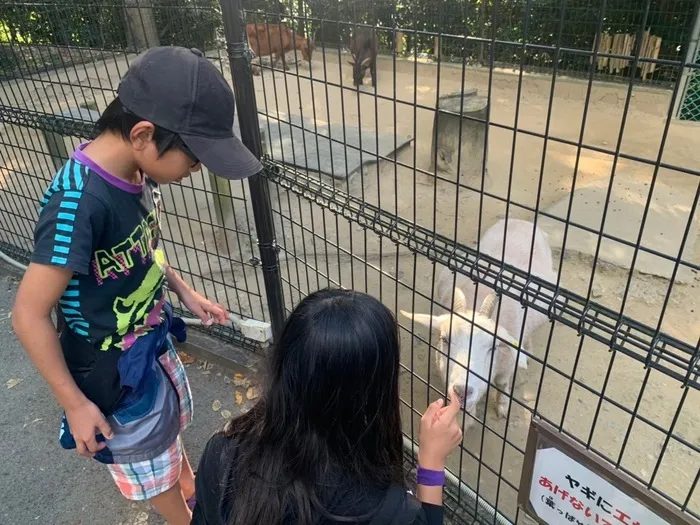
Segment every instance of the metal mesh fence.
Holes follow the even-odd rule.
[[[136,54],[127,50],[127,35],[123,32],[121,41],[106,35],[84,41],[74,32],[82,28],[78,21],[86,21],[102,10],[105,20],[99,27],[110,28],[115,19],[123,21],[124,4],[95,6],[91,3],[66,3],[1,3],[0,14],[15,13],[18,18],[46,17],[31,37],[22,38],[24,25],[11,26],[5,21],[5,39],[9,41],[8,31],[15,31],[14,41],[3,47],[0,95],[3,128],[0,137],[2,164],[0,168],[0,244],[20,260],[27,261],[33,245],[32,234],[41,197],[56,170],[80,141],[92,138],[92,123],[113,98],[118,81]],[[167,259],[195,288],[228,307],[230,311],[243,317],[267,321],[268,314],[260,280],[260,264],[255,245],[256,240],[248,188],[243,182],[227,184],[204,170],[202,175],[164,189],[165,218],[164,242]],[[179,23],[178,39],[186,45],[208,45],[208,57],[230,79],[229,64],[215,38],[202,39],[200,20],[220,20],[220,14],[211,3],[206,8],[161,2],[154,15],[170,22],[159,31],[160,42],[173,43],[164,36]],[[251,348],[256,346],[254,342],[242,339],[233,329],[214,329],[213,333]],[[66,44],[42,43],[39,29],[50,36],[61,30]],[[140,31],[148,44],[148,32]],[[190,25],[184,23],[192,18],[196,21]],[[214,24],[213,33],[221,28]]]
[[[700,122],[700,70],[694,70],[689,76],[684,99],[679,117],[680,119],[689,121]],[[700,47],[696,57],[695,63],[700,65]]]
[[[266,151],[264,181],[269,187],[286,311],[313,290],[330,285],[368,291],[399,315],[402,336],[401,395],[408,470],[413,464],[420,415],[427,404],[445,392],[449,369],[461,370],[489,385],[475,412],[461,414],[465,440],[449,462],[448,515],[456,523],[532,523],[516,503],[528,426],[533,417],[542,418],[613,466],[623,470],[684,514],[700,518],[700,428],[700,322],[698,216],[700,134],[672,120],[682,69],[677,48],[687,39],[693,2],[511,2],[501,1],[446,4],[411,2],[250,3],[244,14],[247,23],[285,23],[296,32],[316,36],[316,48],[309,62],[302,60],[302,49],[287,52],[288,71],[273,66],[267,57],[255,57],[254,97],[259,120],[240,122],[241,128],[263,130]],[[38,200],[54,169],[51,132],[72,137],[66,151],[91,134],[86,112],[63,114],[79,106],[103,109],[133,54],[124,50],[155,33],[122,22],[131,32],[87,42],[69,39],[60,46],[14,38],[1,87],[0,243],[18,257],[28,256]],[[220,187],[205,174],[169,189],[166,196],[167,252],[170,262],[201,290],[248,318],[269,319],[251,214],[253,203],[246,183]],[[399,314],[403,311],[439,315],[450,311],[455,284],[464,289],[473,309],[487,291],[496,289],[501,298],[493,319],[505,323],[507,300],[514,300],[524,321],[542,313],[548,321],[530,335],[515,327],[516,351],[529,359],[527,370],[517,369],[510,381],[496,381],[491,369],[474,372],[461,354],[445,347],[438,334]],[[141,23],[151,17],[156,28],[167,22],[172,41],[159,29],[158,42],[202,46],[229,79],[218,12],[211,4],[162,5],[137,3]],[[359,24],[374,27],[384,54],[377,59],[377,86],[354,86],[345,44]],[[486,234],[503,217],[510,225],[529,220],[525,265],[503,255],[508,246],[524,244],[507,227],[494,251]],[[555,271],[551,277],[540,275],[528,254],[534,224],[547,235]],[[204,13],[216,20],[214,33],[188,31],[184,14]],[[607,34],[632,34],[620,53],[593,45]],[[600,82],[599,59],[619,60],[618,83]],[[650,36],[666,32],[654,59],[641,53]],[[34,10],[36,3],[11,3],[1,8]],[[64,25],[81,11],[62,6]],[[132,4],[114,4],[113,22]],[[244,53],[243,46],[229,42],[231,56]],[[672,89],[648,89],[651,80],[664,83]],[[267,45],[280,36],[266,32]]]
[[[401,398],[407,443],[415,443],[421,409],[445,391],[445,370],[439,367],[440,355],[454,368],[467,367],[462,355],[447,352],[438,335],[399,315],[400,310],[441,315],[453,301],[443,284],[478,282],[473,301],[485,286],[525,306],[525,317],[544,312],[552,322],[522,342],[530,360],[528,370],[515,372],[513,395],[488,372],[489,389],[475,414],[463,414],[466,436],[459,453],[451,457],[450,470],[463,484],[448,505],[455,523],[529,522],[516,503],[528,424],[533,416],[541,417],[685,512],[697,516],[698,447],[682,428],[696,416],[691,398],[698,399],[698,330],[683,322],[686,311],[697,320],[693,296],[698,280],[697,223],[698,173],[686,155],[693,135],[669,118],[678,93],[680,61],[650,61],[665,68],[674,83],[671,91],[646,90],[642,79],[627,72],[622,86],[599,82],[596,70],[586,69],[587,82],[569,80],[562,60],[549,61],[547,75],[530,75],[530,39],[503,41],[492,25],[482,41],[459,35],[451,39],[477,52],[482,44],[488,65],[485,70],[467,59],[457,64],[422,61],[417,49],[378,58],[376,85],[353,86],[352,69],[341,43],[360,23],[371,28],[373,21],[288,15],[287,24],[317,37],[315,56],[308,64],[299,50],[288,53],[291,70],[275,69],[265,57],[253,59],[261,74],[254,83],[260,126],[269,143],[266,175],[271,185],[287,311],[311,290],[330,285],[363,290],[377,296],[399,316],[403,338]],[[519,242],[507,234],[495,254],[482,251],[485,234],[501,217],[534,222],[550,236],[557,275],[550,281],[540,279],[527,267],[503,266],[502,246]],[[564,50],[564,22],[577,17],[559,3],[559,30],[542,51],[556,57],[570,56],[581,64],[598,59],[590,42]],[[652,10],[647,1],[632,33],[640,39],[625,58],[633,70],[646,60],[639,55]],[[433,35],[403,27],[377,27],[380,43],[393,42],[399,31],[416,39]],[[506,48],[521,65],[514,74],[498,70],[496,60]],[[248,10],[247,23],[278,23],[280,14]],[[588,35],[598,34],[609,12],[597,6]],[[504,419],[496,413],[500,393],[509,399]],[[680,467],[681,456],[693,463]],[[681,212],[668,214],[668,204]],[[344,37],[319,39],[318,34]]]

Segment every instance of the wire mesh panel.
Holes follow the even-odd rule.
[[[0,250],[26,262],[33,246],[32,234],[41,197],[57,169],[79,143],[92,138],[92,126],[99,113],[114,99],[118,82],[139,50],[158,44],[176,44],[201,48],[230,80],[230,70],[221,39],[221,17],[217,3],[204,0],[200,2],[124,2],[97,5],[93,2],[5,2],[0,4],[0,42],[2,66],[0,70],[0,100],[3,126],[0,132]],[[247,185],[241,182],[229,183],[204,170],[179,183],[163,188],[164,214],[164,246],[169,262],[198,290],[240,316],[265,321],[268,315],[261,285],[255,233]],[[243,342],[235,331],[228,329],[216,332],[223,337]]]
[[[533,415],[544,419],[691,516],[699,515],[700,434],[697,428],[700,348],[698,210],[697,132],[671,119],[683,65],[675,50],[650,57],[648,29],[663,16],[692,18],[692,5],[670,7],[649,1],[633,3],[525,2],[459,3],[465,17],[490,20],[482,33],[442,28],[454,21],[445,11],[436,27],[427,28],[428,11],[402,20],[400,10],[418,10],[419,2],[404,4],[371,3],[256,5],[246,11],[249,45],[258,52],[252,63],[260,129],[267,139],[266,177],[270,180],[287,310],[311,291],[330,285],[351,288],[377,295],[399,318],[403,341],[401,395],[407,449],[414,451],[421,411],[450,385],[462,386],[467,403],[462,416],[465,440],[449,462],[453,483],[447,504],[456,523],[530,523],[515,503],[529,423]],[[359,87],[353,69],[368,56],[356,39],[377,37],[376,86],[369,66]],[[621,49],[603,46],[611,21],[624,11],[624,30],[634,38]],[[475,357],[474,332],[493,330],[499,326],[500,351]],[[618,83],[602,82],[599,72],[602,59],[616,60]],[[553,29],[541,40],[534,20],[549,6]],[[474,316],[494,289],[499,297],[486,319]],[[649,89],[650,67],[667,82],[667,89]],[[288,41],[286,62],[267,57],[276,42],[281,50]],[[437,42],[433,60],[425,59],[426,50],[410,42]],[[585,80],[566,78],[578,67]],[[498,67],[503,61],[517,67],[512,72]],[[518,34],[503,33],[505,27],[520,28]]]
[[[695,69],[689,76],[686,94],[683,103],[679,117],[683,120],[687,120],[696,122],[700,122],[700,70]],[[695,64],[700,64],[700,47],[695,60]]]
[[[454,523],[530,523],[516,503],[528,425],[533,416],[543,418],[614,466],[636,478],[682,512],[699,517],[700,435],[700,322],[698,216],[700,133],[672,119],[684,67],[694,75],[699,65],[681,64],[680,51],[690,37],[694,2],[678,0],[398,2],[244,2],[249,44],[257,56],[252,61],[258,120],[240,126],[259,126],[265,141],[265,177],[270,186],[286,310],[310,292],[329,285],[363,290],[381,299],[399,317],[402,337],[401,393],[408,470],[414,465],[419,417],[428,403],[456,385],[465,399],[463,444],[449,459],[448,510]],[[113,97],[116,82],[138,50],[159,43],[202,47],[228,78],[219,11],[210,3],[141,1],[95,6],[87,2],[3,3],[0,12],[2,56],[0,210],[0,243],[18,257],[29,254],[39,198],[65,151],[91,136],[90,110],[100,112]],[[199,289],[246,317],[267,318],[251,216],[252,204],[247,184],[221,185],[204,173],[166,190],[166,251],[170,261]],[[475,334],[497,330],[498,350],[476,348]],[[232,56],[242,50],[229,41]]]

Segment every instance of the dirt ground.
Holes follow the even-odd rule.
[[[558,77],[553,90],[550,76],[525,75],[521,83],[514,72],[470,68],[464,73],[459,67],[397,61],[381,58],[378,69],[377,99],[370,85],[354,90],[345,56],[316,53],[310,70],[306,63],[286,74],[267,70],[254,79],[259,112],[283,119],[292,114],[317,120],[318,124],[343,122],[370,130],[412,137],[412,144],[396,154],[396,162],[382,161],[345,180],[322,181],[452,239],[471,245],[502,215],[533,220],[534,214],[518,205],[546,211],[571,193],[575,174],[575,188],[606,188],[615,163],[615,190],[624,200],[626,186],[650,187],[658,156],[665,165],[696,170],[700,159],[700,128],[673,120],[668,127],[663,154],[659,153],[671,99],[669,91],[634,86],[619,149],[627,159],[576,147],[576,142],[613,152],[617,149],[628,87],[595,82],[588,94],[586,82]],[[487,425],[474,424],[465,435],[463,452],[453,454],[450,465],[477,493],[511,520],[516,521],[516,494],[529,422],[533,409],[668,496],[700,514],[700,491],[688,495],[700,467],[700,455],[690,447],[700,447],[700,393],[680,388],[680,383],[588,338],[578,337],[576,331],[558,324],[541,327],[528,348],[534,356],[527,371],[520,372],[508,421],[496,419],[492,397],[479,413]],[[311,290],[330,284],[365,290],[381,298],[392,310],[429,311],[435,280],[442,268],[288,192],[272,186],[271,193],[278,232],[285,297],[288,308]],[[206,176],[198,176],[166,191],[168,255],[198,287],[243,315],[265,318],[261,268],[250,265],[255,236],[247,186],[237,183],[231,185],[233,213],[218,225],[211,185]],[[700,337],[700,279],[696,273],[675,282],[604,261],[597,261],[570,245],[553,251],[562,286],[612,309],[656,328],[668,295],[661,329],[693,347]],[[491,123],[488,134],[488,196],[478,193],[482,181],[441,173],[437,179],[429,172],[435,97],[460,90],[462,84],[491,99]],[[14,125],[0,131],[3,160],[0,173],[0,207],[30,219],[41,180],[21,178],[24,172],[48,180],[51,174],[41,153],[41,166],[31,162],[30,148],[45,151],[39,135]],[[435,336],[402,320],[404,421],[408,435],[416,437],[419,414],[445,385],[438,376],[426,340],[435,344]],[[674,195],[673,211],[687,223],[700,178],[661,166],[656,172],[656,190]],[[114,86],[124,64],[116,61],[83,73],[79,68],[66,75],[62,85],[90,91],[100,110],[105,98],[94,85]],[[25,227],[21,218],[7,216],[0,223],[0,240],[27,242],[1,232]],[[700,260],[696,228],[682,257],[695,266]],[[613,218],[641,224],[641,216],[622,218]],[[538,138],[544,132],[565,142]],[[16,91],[38,89],[28,85],[14,87]]]

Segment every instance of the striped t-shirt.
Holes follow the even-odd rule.
[[[89,373],[107,354],[127,350],[153,326],[159,324],[163,301],[164,262],[161,251],[157,249],[158,235],[157,212],[154,189],[149,183],[130,184],[106,172],[88,158],[80,147],[53,179],[44,195],[35,234],[35,247],[31,262],[65,268],[73,271],[73,277],[58,304],[69,328],[62,336],[62,347],[68,367],[79,385],[81,377]]]

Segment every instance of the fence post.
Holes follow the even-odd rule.
[[[219,230],[225,236],[226,221],[228,217],[233,215],[232,197],[230,183],[228,180],[224,179],[209,171],[208,173],[209,181],[213,194],[214,211],[217,223],[223,229]]]
[[[70,155],[64,141],[65,135],[60,133],[43,129],[42,133],[55,171],[60,170],[69,158]],[[96,110],[97,106],[93,101],[87,101],[77,107],[68,109],[62,112],[61,116],[77,120],[88,121],[95,123],[100,115]]]
[[[251,65],[251,57],[248,48],[241,0],[220,0],[228,55],[233,79],[233,84],[240,127],[241,140],[250,151],[259,158],[263,155]],[[274,340],[278,340],[284,324],[285,316],[283,291],[276,245],[270,192],[267,179],[260,174],[256,174],[248,179],[262,267],[266,294],[272,327]]]

